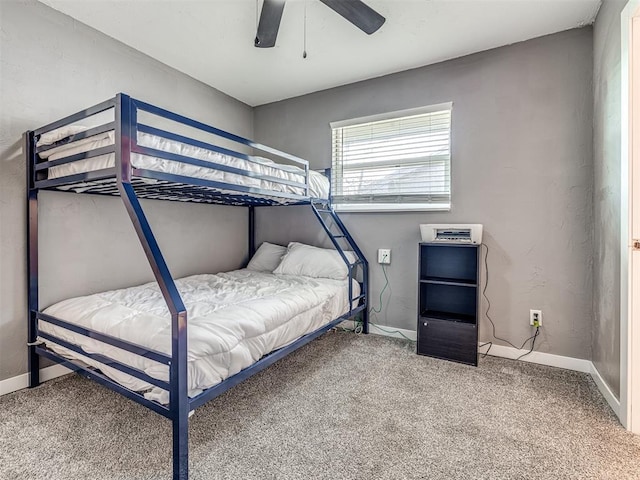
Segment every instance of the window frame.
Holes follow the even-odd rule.
[[[451,167],[452,163],[452,144],[453,102],[444,102],[442,103],[361,117],[330,122],[331,136],[331,155],[332,177],[335,173],[334,162],[334,133],[336,129],[355,126],[370,123],[388,120],[394,120],[446,110],[450,111],[449,138],[449,203],[428,202],[416,203],[411,202],[399,203],[335,203],[332,197],[332,206],[336,211],[369,213],[380,212],[447,211],[451,211],[452,183]]]

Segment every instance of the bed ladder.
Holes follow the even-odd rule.
[[[327,234],[338,253],[346,264],[348,269],[349,285],[349,296],[350,300],[349,309],[349,314],[351,314],[354,307],[354,301],[356,306],[361,304],[365,306],[362,312],[362,333],[369,334],[368,289],[368,262],[358,246],[333,208],[327,203],[317,203],[311,202],[311,207],[318,220]],[[362,275],[361,290],[359,296],[354,296],[352,283],[358,268],[361,268]],[[350,250],[355,254],[356,260],[352,262],[346,255],[345,252]]]

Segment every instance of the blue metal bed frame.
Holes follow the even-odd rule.
[[[137,100],[121,93],[111,99],[25,134],[25,150],[27,155],[28,239],[28,350],[29,387],[39,386],[39,359],[44,357],[61,364],[145,406],[171,420],[173,424],[173,479],[188,480],[188,417],[190,412],[324,333],[342,321],[357,315],[361,317],[363,332],[368,334],[368,262],[327,200],[323,201],[309,197],[309,167],[307,161],[202,123]],[[254,364],[193,398],[187,396],[187,311],[140,203],[139,198],[157,198],[218,204],[232,204],[248,207],[249,255],[255,252],[255,206],[310,204],[313,212],[348,267],[350,308],[349,312],[286,346],[266,355]],[[118,338],[72,324],[40,312],[38,298],[38,191],[44,189],[52,190],[82,185],[85,193],[120,196],[125,206],[171,315],[172,342],[170,355],[142,347]],[[250,161],[257,160],[253,156],[138,122],[138,111],[171,121],[252,149],[274,155],[304,168],[305,182],[296,182],[138,145],[137,132],[143,132]],[[262,189],[135,168],[131,163],[131,153],[141,154],[301,188],[304,195]],[[139,370],[105,356],[85,352],[79,347],[38,329],[39,320],[52,324],[169,366],[169,382],[158,380]],[[170,400],[167,406],[149,400],[139,393],[125,388],[100,372],[65,358],[44,347],[41,339],[55,343],[168,391]],[[115,144],[56,160],[40,160],[39,153],[63,144],[110,131],[115,131]],[[41,134],[88,118],[111,109],[114,114],[114,120],[69,137],[50,146],[35,146]],[[115,165],[111,168],[49,179],[47,173],[49,168],[110,153],[115,153]],[[354,297],[351,280],[359,273],[362,281],[361,295]],[[351,264],[344,253],[344,245],[355,252],[357,260]]]

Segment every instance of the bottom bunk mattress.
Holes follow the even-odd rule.
[[[176,284],[187,309],[188,327],[188,394],[193,397],[254,363],[262,357],[329,323],[349,311],[348,281],[285,275],[277,275],[243,269],[226,273],[194,275],[177,280]],[[170,314],[156,282],[139,286],[65,300],[46,309],[44,313],[68,322],[91,329],[171,355],[171,329]],[[99,353],[136,368],[157,379],[169,381],[169,367],[151,360],[42,321],[38,322],[40,330],[79,346],[87,353]],[[106,375],[129,389],[145,393],[146,398],[167,404],[169,392],[46,340],[46,346],[57,353],[99,369]],[[354,281],[354,297],[358,294],[359,284]]]

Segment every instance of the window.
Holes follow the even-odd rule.
[[[332,123],[332,196],[336,210],[361,211],[410,210],[448,210],[450,206],[450,159],[451,103]]]

